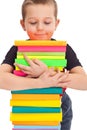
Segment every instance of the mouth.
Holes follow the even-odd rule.
[[[41,36],[45,36],[46,34],[37,33],[37,34],[34,35]]]
[[[41,34],[39,33],[34,35],[38,38],[46,38],[47,37],[46,34]]]

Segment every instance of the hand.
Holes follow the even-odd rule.
[[[45,87],[46,85],[49,86],[54,86],[59,87],[63,87],[67,86],[67,85],[70,81],[71,80],[67,80],[67,78],[69,74],[68,70],[67,72],[59,72],[61,71],[54,73],[56,74],[52,74],[53,72],[53,70],[51,69],[47,71],[42,74],[39,78],[43,81],[44,81]]]
[[[28,75],[28,77],[38,77],[43,73],[46,71],[47,71],[48,68],[47,65],[44,64],[44,63],[37,59],[32,59],[34,60],[29,59],[24,53],[23,55],[25,59],[28,63],[30,66],[26,66],[19,64],[15,63],[14,65],[16,66],[22,71]]]

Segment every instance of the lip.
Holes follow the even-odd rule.
[[[38,36],[43,36],[47,34],[36,33],[38,34],[34,34]]]
[[[46,37],[46,34],[35,34],[36,37]]]

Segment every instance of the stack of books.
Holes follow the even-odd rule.
[[[13,125],[13,129],[11,130],[60,130],[61,128],[62,116],[62,112],[61,103],[62,105],[61,98],[63,93],[63,89],[61,87],[51,86],[47,87],[49,88],[38,88],[38,86],[35,87],[37,88],[24,90],[11,91],[12,97],[10,101],[10,104],[12,108],[12,111],[10,115],[10,120],[11,120]],[[24,58],[22,53],[26,53],[27,57],[28,55],[30,59],[34,59],[37,58],[41,60],[43,62],[49,67],[55,67],[55,70],[57,67],[60,71],[64,71],[63,70],[66,65],[67,61],[65,58],[66,48],[66,42],[64,41],[38,41],[40,40],[34,41],[30,40],[28,41],[15,41],[15,46],[18,46],[17,58],[15,60],[16,63],[21,64],[26,66],[30,66],[29,65]],[[14,71],[14,74],[18,76],[25,76],[27,75],[23,72],[17,67],[16,68]]]

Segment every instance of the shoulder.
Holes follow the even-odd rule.
[[[16,59],[17,53],[18,48],[17,47],[13,45],[9,50],[5,56],[4,60],[3,60],[2,64],[8,64],[12,66],[13,67],[14,67],[15,57]]]
[[[80,66],[82,66],[75,52],[69,44],[67,44],[66,49],[66,55],[67,63],[67,67],[65,67],[69,70],[70,70],[75,67]]]
[[[76,53],[73,49],[69,44],[67,44],[66,49],[66,57],[74,57],[72,58],[77,57],[76,54]]]
[[[16,55],[18,48],[18,47],[13,45],[9,50],[7,53],[7,55],[14,55],[15,54]]]
[[[15,51],[19,50],[18,49],[18,47],[13,45],[10,49],[10,50]]]
[[[67,43],[66,50],[67,51],[73,51],[74,52],[73,48]]]

